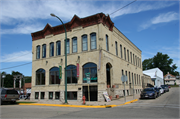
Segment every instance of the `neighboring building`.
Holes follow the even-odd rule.
[[[176,85],[180,85],[180,75],[178,76],[176,76]]]
[[[142,69],[141,54],[141,50],[136,47],[133,43],[116,28],[110,18],[110,17],[102,13],[83,18],[80,18],[75,15],[70,22],[65,24],[68,39],[67,43],[67,96],[68,100],[76,100],[81,101],[84,94],[88,101],[88,86],[86,74],[90,72],[90,82],[89,86],[90,92],[90,101],[104,101],[103,92],[107,92],[111,91],[110,96],[115,97],[116,95],[123,96],[124,88],[121,78],[122,75],[127,75],[128,80],[125,84],[125,92],[130,95],[133,91],[133,81],[136,94],[140,92],[142,88],[141,76],[143,76]],[[65,58],[64,48],[65,44],[64,40],[65,38],[65,33],[63,25],[53,27],[47,24],[43,30],[31,34],[32,36],[32,51],[33,55],[32,70],[32,79],[31,100],[37,99],[40,100],[64,100],[65,82],[64,78]],[[62,68],[62,79],[59,79],[59,66],[63,67]]]
[[[23,85],[24,95],[30,95],[31,93],[31,83],[25,83],[24,87]]]
[[[154,87],[154,81],[152,81],[150,76],[145,74],[143,74],[142,79],[142,87],[143,89],[149,87]]]
[[[174,85],[176,82],[176,76],[175,76],[171,74],[170,75],[168,71],[168,74],[167,74],[164,76],[165,84],[170,85]]]
[[[163,74],[163,72],[158,68],[155,68],[151,69],[142,71],[144,72],[142,73],[150,76],[152,81],[154,82],[154,86],[157,87],[161,87],[159,86],[164,85]]]

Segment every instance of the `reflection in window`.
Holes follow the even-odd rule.
[[[54,43],[52,43],[54,42],[50,43],[50,57],[54,56]]]
[[[40,47],[39,44],[36,48],[36,59],[40,59]]]
[[[38,69],[36,72],[36,85],[45,85],[45,70],[43,69]]]
[[[41,92],[41,99],[44,99],[45,95],[45,92]]]
[[[67,99],[70,100],[77,100],[77,92],[67,92]]]
[[[90,34],[91,47],[91,49],[96,49],[96,33],[94,33]]]
[[[68,65],[70,66],[67,66],[66,71],[67,69],[67,83],[77,83],[77,71],[76,66],[72,65]]]
[[[61,55],[61,41],[57,41],[56,44],[56,53],[57,57],[59,55]]]
[[[70,52],[70,46],[69,39],[67,39],[66,50],[67,48],[67,54],[71,53]]]
[[[45,58],[46,56],[46,44],[42,45],[42,58]]]
[[[87,35],[83,35],[82,38],[82,51],[87,51],[88,50],[88,46]]]
[[[50,79],[49,84],[60,84],[59,73],[59,68],[58,67],[54,67],[50,69]]]
[[[60,99],[60,92],[55,92],[55,99]]]
[[[78,52],[77,51],[77,37],[74,37],[72,40],[72,53]]]
[[[53,92],[49,92],[49,99],[53,99]]]
[[[35,99],[39,99],[39,92],[35,92]]]
[[[90,83],[95,82],[97,82],[97,65],[93,63],[88,63],[84,65],[83,68],[83,83],[87,83],[87,76],[86,78],[87,73],[90,73]]]

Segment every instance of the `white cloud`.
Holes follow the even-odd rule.
[[[32,61],[32,52],[30,51],[21,51],[19,52],[15,52],[10,54],[6,54],[2,56],[1,57],[0,62],[27,62]]]
[[[106,14],[109,14],[126,5],[131,2],[129,1],[96,1],[84,0],[86,1],[78,0],[1,0],[0,17],[1,24],[6,25],[13,26],[13,29],[4,29],[4,28],[1,30],[4,34],[9,33],[19,33],[28,34],[32,32],[33,31],[38,31],[36,30],[42,27],[36,26],[35,27],[31,24],[37,24],[40,22],[37,20],[41,20],[54,19],[50,16],[50,12],[55,14],[65,21],[69,21],[74,15],[75,14],[79,16],[80,17],[85,17],[94,14],[102,12]],[[175,2],[164,2],[148,1],[150,2],[142,1],[137,1],[131,5],[111,15],[110,14],[111,18],[115,18],[115,17],[127,14],[137,13],[150,10],[154,10],[163,8],[171,6],[175,4]],[[20,24],[25,24],[26,26],[21,25],[19,26],[16,26]],[[25,28],[27,29],[22,29]]]
[[[179,14],[175,12],[167,12],[169,13],[164,13],[157,16],[153,18],[145,23],[144,23],[140,26],[140,30],[142,30],[146,29],[155,24],[163,23],[168,22],[175,21],[173,20],[178,20],[179,18]]]

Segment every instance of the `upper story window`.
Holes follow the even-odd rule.
[[[118,50],[117,45],[117,41],[115,41],[116,55],[118,56]]]
[[[52,41],[50,44],[50,57],[54,56],[54,43]]]
[[[170,79],[170,76],[168,76],[168,79]]]
[[[126,61],[126,48],[124,46],[124,58]]]
[[[106,50],[109,51],[109,42],[108,35],[106,35]]]
[[[36,85],[45,85],[45,70],[43,69],[38,69],[36,72]]]
[[[46,56],[46,44],[43,44],[42,47],[42,58],[45,58]]]
[[[49,80],[49,84],[60,84],[59,73],[59,68],[58,67],[54,67],[50,69],[49,76],[50,76]]]
[[[36,59],[40,59],[40,46],[39,44],[36,48]]]
[[[77,37],[73,37],[75,38],[72,38],[72,53],[73,53],[77,52]]]
[[[127,50],[127,51],[128,63],[129,61],[129,50]]]
[[[133,64],[135,65],[134,53],[133,56]]]
[[[67,66],[66,71],[67,69],[67,83],[77,83],[77,70],[76,66],[72,65],[68,65],[70,66]]]
[[[120,45],[120,48],[121,58],[123,58],[122,49],[122,45]]]
[[[88,50],[88,46],[87,35],[83,35],[82,38],[82,51],[87,51]]]
[[[96,49],[96,33],[91,33],[90,36],[91,47],[91,51],[93,49]]]
[[[131,64],[132,62],[132,52],[130,52]]]
[[[67,40],[66,48],[67,50],[67,54],[71,53],[70,52],[70,43],[68,38]]]
[[[61,55],[61,41],[57,41],[56,44],[56,53],[57,57],[59,55]]]

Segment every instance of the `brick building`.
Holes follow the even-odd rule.
[[[90,101],[104,101],[103,92],[108,92],[111,96],[115,97],[116,95],[123,96],[124,89],[123,84],[121,80],[121,76],[125,74],[128,78],[128,80],[125,84],[126,88],[125,92],[129,95],[133,93],[133,82],[134,84],[135,93],[139,93],[142,88],[142,84],[141,77],[143,76],[142,69],[141,54],[141,50],[135,46],[132,42],[115,27],[109,16],[102,13],[99,13],[94,15],[83,18],[79,18],[79,17],[75,15],[70,22],[66,23],[65,26],[67,30],[67,96],[68,100],[74,100],[81,101],[84,94],[88,100],[88,94],[87,89],[88,86],[86,74],[90,72]],[[33,55],[32,72],[32,81],[31,100],[59,100],[64,99],[65,83],[64,79],[65,55],[64,51],[65,41],[65,33],[63,25],[56,26],[52,27],[51,25],[47,24],[43,30],[31,34],[32,36],[32,51]],[[59,66],[63,67],[62,68],[62,79],[59,79]]]

